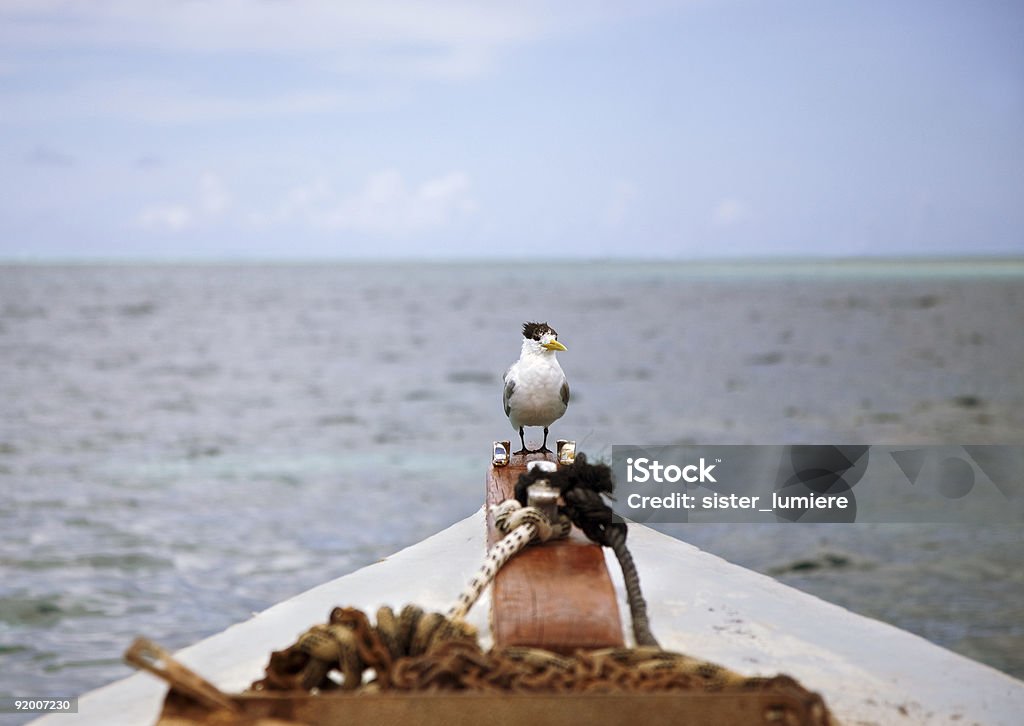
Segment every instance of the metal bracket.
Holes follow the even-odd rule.
[[[541,479],[530,485],[527,489],[527,506],[533,507],[541,511],[551,524],[555,524],[558,520],[558,500],[561,492],[556,488],[551,486],[547,480]]]
[[[557,440],[556,445],[556,454],[559,465],[566,466],[573,464],[576,456],[576,444],[575,440]]]
[[[494,441],[492,449],[492,465],[496,467],[503,467],[508,465],[510,460],[510,441],[506,440],[504,441]]]

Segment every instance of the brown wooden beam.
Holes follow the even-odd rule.
[[[495,646],[534,646],[565,654],[581,649],[622,646],[624,642],[618,605],[601,547],[592,543],[574,526],[569,538],[542,544],[529,545],[502,568],[495,579],[492,594],[492,631]],[[512,455],[508,466],[489,468],[487,473],[488,547],[502,538],[490,514],[490,506],[514,497],[514,488],[528,461],[542,459],[555,460],[553,455]]]

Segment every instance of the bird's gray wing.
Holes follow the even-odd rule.
[[[502,378],[505,383],[505,391],[502,395],[502,403],[505,408],[505,414],[507,417],[512,410],[511,404],[509,406],[509,398],[513,397],[511,392],[515,390],[515,381],[508,377],[511,372],[512,374],[512,366],[516,366],[514,364],[506,369],[505,374]]]
[[[570,399],[570,390],[568,385],[567,380],[563,380],[560,391],[560,396],[563,403],[567,406]]]
[[[515,389],[515,382],[510,378],[506,378],[503,394],[503,405],[506,416],[510,416],[510,399]]]

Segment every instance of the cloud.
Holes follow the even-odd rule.
[[[36,145],[25,157],[25,161],[30,164],[36,166],[61,167],[72,167],[75,163],[75,159],[70,155],[60,151],[44,145]]]
[[[663,0],[645,0],[623,8],[614,3],[564,3],[551,0],[526,0],[498,4],[456,0],[375,2],[370,0],[232,0],[141,3],[136,0],[5,0],[0,3],[0,46],[5,53],[0,72],[23,77],[24,82],[0,91],[0,122],[35,124],[70,119],[93,119],[181,125],[357,113],[397,107],[425,81],[455,82],[483,77],[513,51],[560,34],[577,33],[591,25],[608,24],[661,7]],[[259,88],[234,82],[244,70],[230,73],[231,69],[268,69]]]
[[[712,225],[718,227],[729,227],[744,221],[749,215],[749,211],[746,205],[742,202],[734,198],[727,198],[720,201],[712,210],[711,221]]]
[[[308,184],[302,185],[289,189],[275,211],[268,213],[260,211],[250,213],[248,217],[251,224],[258,227],[268,226],[272,224],[299,221],[309,222],[316,217],[325,206],[331,204],[336,195],[327,180],[321,177]]]
[[[137,158],[134,163],[134,167],[141,170],[150,170],[162,167],[164,163],[162,159],[155,155],[147,154]]]
[[[317,217],[318,224],[329,229],[351,230],[388,235],[401,235],[445,225],[475,210],[475,205],[470,195],[471,183],[468,175],[458,170],[426,181],[414,188],[409,188],[401,174],[393,170],[385,170],[372,175],[359,193],[343,199]]]
[[[215,3],[199,2],[139,3],[134,0],[106,0],[100,3],[82,3],[77,0],[5,0],[0,16],[14,26],[5,39],[23,45],[72,39],[84,45],[119,43],[126,45],[166,48],[278,50],[299,47],[322,50],[381,39],[456,43],[482,39],[493,41],[520,36],[531,24],[530,19],[537,4],[528,2],[500,7],[459,0],[439,0],[427,8],[414,0],[401,0],[384,3],[370,1],[338,3],[334,0],[293,0],[289,2],[238,0],[221,0]]]
[[[314,228],[337,231],[348,230],[383,236],[401,236],[454,224],[475,211],[476,204],[472,196],[472,181],[464,171],[453,171],[428,179],[417,185],[410,186],[402,174],[395,170],[381,170],[369,176],[359,190],[349,195],[338,194],[326,179],[320,178],[308,184],[292,188],[287,192],[275,212],[268,214],[256,213],[249,216],[255,226],[300,222]]]
[[[425,6],[414,3],[336,2],[332,0],[181,2],[141,3],[122,0],[82,3],[71,0],[8,0],[0,4],[0,45],[8,54],[20,54],[17,72],[30,81],[0,92],[0,121],[34,124],[66,119],[108,119],[160,124],[203,124],[372,111],[393,106],[408,88],[424,79],[462,79],[480,76],[490,69],[495,58],[511,47],[536,38],[541,32],[540,21],[522,7],[497,8],[450,0]],[[273,68],[260,88],[235,85],[223,72],[206,72],[212,63],[224,67]],[[81,72],[105,52],[119,60],[115,73]],[[285,83],[275,71],[281,67],[293,69]],[[160,63],[141,62],[154,53],[159,55]],[[165,58],[173,58],[173,71],[167,72]],[[82,56],[78,66],[62,60]]]
[[[667,6],[699,4],[699,0],[636,0],[632,3],[550,0],[522,0],[500,3],[482,3],[471,0],[434,0],[430,4],[415,0],[287,0],[187,0],[143,3],[136,0],[109,0],[87,3],[76,0],[5,0],[0,5],[0,42],[6,48],[74,47],[79,48],[111,47],[220,53],[225,51],[343,53],[366,47],[412,49],[456,52],[467,49],[493,49],[542,38],[554,32],[659,12]]]
[[[178,202],[153,204],[142,209],[136,217],[137,224],[144,229],[170,231],[174,232],[193,227],[202,222],[209,221],[222,215],[231,203],[231,197],[221,178],[211,172],[205,172],[198,181],[197,199],[191,204]]]
[[[160,204],[144,208],[138,215],[138,223],[142,228],[172,231],[179,231],[191,226],[195,218],[194,212],[186,206],[179,204]]]
[[[426,5],[410,0],[387,2],[337,2],[333,0],[295,0],[291,2],[249,2],[245,0],[221,0],[215,3],[185,2],[139,3],[134,0],[112,0],[85,4],[74,0],[7,0],[0,8],[0,42],[4,47],[34,50],[50,48],[112,48],[219,54],[245,52],[315,56],[330,67],[447,77],[473,75],[487,67],[493,55],[508,47],[535,39],[545,32],[554,16],[543,3],[523,2],[501,6],[458,0],[443,0]]]

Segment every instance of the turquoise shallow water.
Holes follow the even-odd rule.
[[[119,655],[138,632],[179,648],[313,585],[351,571],[435,532],[479,507],[489,441],[513,435],[500,409],[500,374],[519,352],[518,326],[526,319],[548,320],[570,349],[559,356],[575,393],[570,410],[551,432],[600,457],[615,443],[1018,443],[1024,439],[1024,265],[1021,261],[815,264],[553,264],[541,269],[504,263],[468,264],[7,266],[0,268],[0,640],[0,695],[72,695],[127,674]],[[879,617],[1017,675],[1024,675],[1023,536],[1015,527],[664,525],[672,534],[868,615]]]

